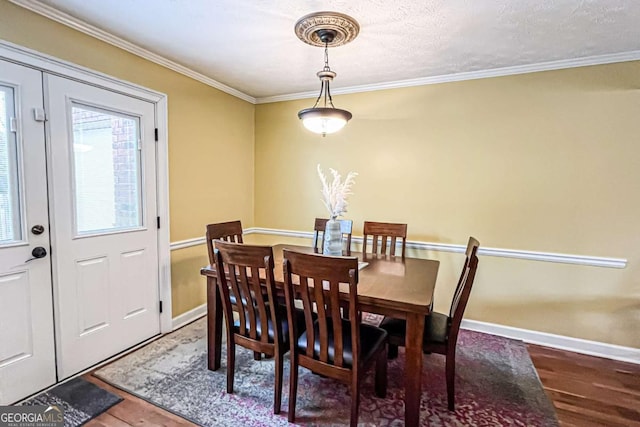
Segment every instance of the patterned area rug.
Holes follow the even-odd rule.
[[[64,423],[65,427],[74,427],[82,425],[101,414],[123,399],[81,378],[75,378],[48,391],[40,394],[22,403],[29,406],[35,405],[56,406],[64,410]]]
[[[206,320],[201,319],[97,371],[95,375],[112,384],[203,426],[287,426],[288,384],[288,358],[285,363],[282,414],[272,414],[274,373],[274,360],[253,361],[253,352],[237,347],[234,394],[226,394],[226,366],[223,351],[222,368],[215,372],[207,371],[206,346]],[[465,330],[460,334],[457,361],[456,412],[447,411],[444,371],[444,357],[439,355],[424,355],[421,426],[558,426],[553,406],[545,394],[523,342]],[[319,377],[300,367],[296,418],[299,425],[348,425],[350,399],[347,387],[333,380]],[[388,394],[386,399],[376,398],[373,389],[373,373],[368,377],[361,391],[360,426],[404,426],[403,383],[404,355],[401,348],[399,358],[388,362]]]

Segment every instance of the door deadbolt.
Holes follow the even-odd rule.
[[[35,225],[31,228],[31,232],[35,235],[39,235],[43,233],[44,231],[44,226],[42,225]]]

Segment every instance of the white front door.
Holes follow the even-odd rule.
[[[7,405],[56,382],[51,276],[47,191],[44,123],[34,120],[34,108],[43,110],[42,72],[0,60],[0,405]],[[33,259],[32,251],[39,247],[36,253],[40,258]]]
[[[51,193],[53,265],[59,378],[63,379],[155,335],[160,332],[157,229],[156,182],[155,107],[153,103],[56,76],[45,75],[46,98],[50,139],[50,179],[49,188]]]

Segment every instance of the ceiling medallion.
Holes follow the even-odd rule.
[[[298,38],[304,42],[313,46],[324,47],[334,47],[341,46],[350,42],[358,35],[360,28],[358,23],[352,18],[344,14],[333,12],[328,12],[316,12],[306,15],[299,19],[295,25],[295,32]],[[322,40],[318,34],[318,30],[331,30],[335,32],[334,38],[327,44]]]

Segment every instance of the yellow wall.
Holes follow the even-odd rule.
[[[356,234],[360,234],[363,219],[408,222],[411,240],[464,244],[470,233],[480,239],[482,246],[625,258],[629,261],[626,269],[610,269],[481,256],[479,273],[467,315],[473,319],[640,348],[640,244],[640,143],[640,63],[635,62],[367,93],[335,96],[336,105],[354,112],[354,118],[341,133],[323,138],[306,132],[296,118],[297,110],[311,106],[312,99],[255,106],[11,4],[0,0],[0,38],[168,94],[169,128],[171,241],[202,236],[205,223],[240,218],[244,225],[310,231],[314,216],[327,216],[321,203],[315,165],[359,172],[348,216],[354,220]],[[173,316],[204,303],[204,283],[196,270],[207,261],[204,245],[172,252]],[[436,294],[436,309],[446,311],[460,263],[460,254],[411,251],[411,255],[437,258],[442,261]],[[251,235],[247,242],[266,243],[285,240],[279,237]],[[214,169],[211,162],[221,158],[238,160],[232,165]],[[226,176],[222,184],[214,182],[214,173]]]
[[[355,234],[361,234],[363,220],[406,222],[411,240],[464,244],[471,234],[487,247],[623,258],[629,259],[626,270],[482,256],[478,276],[466,316],[472,319],[640,348],[640,205],[640,61],[607,65],[338,96],[334,96],[336,106],[352,111],[354,118],[340,133],[323,137],[306,132],[295,116],[298,110],[311,106],[312,99],[256,106],[255,225],[263,227],[310,231],[315,216],[325,216],[315,165],[359,172],[347,216],[354,220]],[[447,310],[462,255],[440,253],[414,254],[442,259],[436,294],[436,309]]]
[[[169,129],[169,155],[171,242],[202,236],[205,223],[240,218],[245,226],[251,226],[253,221],[254,121],[254,105],[182,75],[14,5],[4,0],[0,0],[0,38],[164,93],[168,95]],[[197,267],[207,263],[206,248],[202,246],[172,252],[173,316],[178,315],[205,302],[204,295],[204,282],[200,277]],[[219,174],[226,176],[222,183],[215,182],[214,176]],[[232,165],[228,159],[237,159]]]

